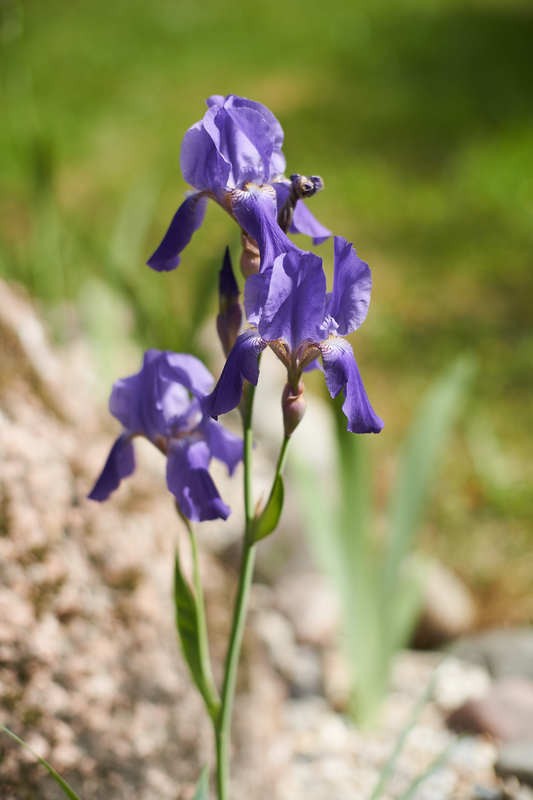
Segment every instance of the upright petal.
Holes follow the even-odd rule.
[[[367,264],[360,259],[352,245],[342,237],[335,237],[334,244],[334,251],[335,257],[333,291],[329,294],[327,311],[337,324],[337,330],[340,335],[345,335],[354,331],[364,322],[368,311],[372,285],[371,273]]]
[[[203,424],[203,431],[212,456],[223,462],[227,467],[231,476],[236,467],[243,457],[243,440],[229,431],[219,423],[212,419],[207,419]]]
[[[187,183],[201,191],[211,191],[216,194],[227,187],[230,180],[231,165],[220,151],[213,139],[213,135],[218,138],[218,132],[213,122],[216,111],[208,111],[204,120],[208,119],[210,124],[206,125],[202,122],[198,122],[187,131],[182,142],[180,157],[180,164],[183,175]]]
[[[159,271],[168,271],[177,267],[180,262],[180,254],[190,241],[194,233],[202,224],[205,214],[207,203],[207,197],[201,191],[188,196],[178,209],[172,220],[168,229],[160,244],[147,263],[153,269]]]
[[[277,205],[275,191],[269,186],[260,186],[248,185],[246,190],[236,190],[231,193],[231,206],[233,215],[246,233],[256,241],[261,255],[261,272],[272,266],[276,256],[295,248],[295,246],[281,229],[277,221]]]
[[[212,389],[214,382],[213,376],[200,359],[190,354],[182,353],[175,353],[171,351],[164,351],[165,360],[169,368],[168,377],[182,385],[195,396],[200,397],[206,394]],[[167,375],[166,371],[162,373]]]
[[[379,433],[383,427],[383,421],[375,413],[367,396],[351,346],[348,342],[338,337],[331,337],[320,345],[327,386],[331,397],[336,397],[344,389],[345,397],[342,409],[348,421],[347,430],[356,433]]]
[[[183,440],[184,441],[171,443],[167,458],[167,485],[172,494],[176,497],[181,512],[189,519],[193,521],[202,521],[220,518],[225,520],[230,515],[230,508],[223,502],[213,481],[208,471],[210,456],[209,448],[205,441],[198,441],[194,442]]]
[[[213,391],[204,401],[204,408],[207,414],[215,418],[219,415],[228,412],[237,407],[240,401],[245,379],[256,386],[259,375],[259,355],[267,345],[257,334],[255,330],[247,330],[238,337],[228,357],[218,382]]]
[[[102,471],[88,497],[90,499],[102,502],[107,499],[111,493],[117,489],[122,479],[132,474],[135,468],[135,461],[133,448],[130,435],[124,433],[117,438],[112,447]]]
[[[294,249],[289,252],[277,257],[273,266],[265,301],[258,327],[261,337],[267,341],[283,339],[293,351],[304,340],[316,341],[322,338],[318,330],[324,318],[326,295],[326,281],[321,259],[314,254]]]

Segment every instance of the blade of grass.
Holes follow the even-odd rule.
[[[6,726],[0,725],[0,729],[33,755],[41,764],[46,769],[50,775],[62,790],[66,797],[67,797],[71,800],[81,800],[80,798],[72,788],[43,757],[39,756],[28,744],[9,729]]]
[[[379,800],[382,794],[393,774],[397,762],[405,746],[407,739],[414,728],[424,707],[428,701],[432,693],[435,684],[437,673],[436,669],[431,679],[414,706],[406,724],[399,734],[394,747],[389,757],[382,768],[376,784],[370,796],[369,800]]]
[[[436,772],[445,764],[449,757],[451,752],[457,744],[456,739],[447,745],[440,754],[438,754],[423,772],[414,778],[407,788],[396,800],[412,800],[416,792],[423,782],[424,782]]]

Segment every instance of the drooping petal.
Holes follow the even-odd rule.
[[[342,237],[335,237],[334,244],[334,254],[335,258],[333,290],[328,296],[328,314],[334,319],[338,326],[337,330],[340,335],[345,335],[354,331],[363,323],[367,315],[370,299],[372,284],[371,272],[367,264],[360,259],[352,245]]]
[[[298,200],[295,207],[290,228],[291,233],[300,233],[312,237],[313,244],[317,245],[322,243],[332,236],[332,232],[318,221],[305,204],[303,200]]]
[[[259,333],[264,340],[269,341],[283,339],[293,351],[304,340],[316,341],[323,338],[318,330],[324,318],[326,295],[326,281],[321,259],[312,253],[294,249],[276,258],[272,269],[266,297],[258,326]]]
[[[259,355],[267,345],[257,334],[255,330],[247,330],[238,337],[228,357],[218,382],[212,392],[204,401],[204,408],[207,414],[215,418],[219,415],[228,412],[237,407],[240,401],[245,379],[256,386],[259,376]]]
[[[348,421],[347,430],[356,433],[379,433],[383,427],[383,421],[374,411],[367,396],[352,349],[349,343],[342,338],[334,336],[322,343],[320,347],[327,386],[331,397],[335,397],[344,389],[345,397],[342,409]]]
[[[262,312],[266,299],[272,268],[270,268],[261,273],[250,275],[246,280],[244,288],[244,305],[246,318],[250,324],[257,325],[261,317]]]
[[[213,419],[208,419],[203,425],[203,431],[212,456],[223,462],[227,467],[230,475],[234,473],[235,468],[242,459],[243,455],[243,442],[241,438],[235,435]]]
[[[277,255],[296,248],[279,226],[277,220],[277,210],[276,195],[271,186],[260,186],[248,185],[246,190],[236,190],[231,193],[231,206],[233,215],[246,233],[256,241],[260,251],[261,259],[261,272],[272,266]]]
[[[230,508],[223,502],[213,481],[208,471],[210,456],[208,445],[205,441],[194,441],[185,441],[171,443],[167,457],[167,467],[166,471],[167,485],[172,494],[176,497],[181,512],[189,519],[193,521],[202,521],[220,518],[225,520],[230,515]]]
[[[103,469],[88,497],[90,499],[102,502],[107,499],[111,493],[117,489],[122,479],[127,477],[132,474],[135,468],[135,460],[133,447],[130,434],[124,433],[116,439],[110,451]]]
[[[330,230],[320,223],[309,210],[304,201],[300,199],[296,203],[291,215],[289,229],[290,233],[299,233],[312,237],[313,244],[317,245],[322,243],[328,239],[332,234]],[[280,213],[288,201],[291,190],[291,182],[286,179],[275,181],[272,185],[276,193],[278,219]]]
[[[168,271],[177,267],[180,262],[180,254],[190,241],[194,233],[202,224],[205,214],[207,203],[207,198],[201,191],[188,196],[177,210],[163,239],[156,250],[147,262],[150,267],[158,271]]]

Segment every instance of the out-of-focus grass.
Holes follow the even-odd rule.
[[[204,230],[194,238],[177,273],[157,276],[142,264],[159,240],[186,188],[178,170],[179,145],[184,130],[201,116],[206,95],[233,91],[262,101],[272,108],[284,125],[289,170],[322,174],[327,189],[313,201],[315,211],[325,223],[352,240],[373,268],[374,293],[370,318],[354,342],[375,405],[387,422],[387,434],[373,445],[383,459],[401,433],[418,393],[456,352],[475,351],[481,369],[471,411],[477,433],[458,442],[425,538],[482,587],[489,587],[503,560],[523,567],[527,520],[533,510],[526,433],[529,429],[532,357],[530,265],[533,242],[532,9],[520,0],[400,0],[365,2],[298,0],[285,5],[244,3],[122,0],[81,2],[4,0],[0,5],[1,84],[0,167],[0,270],[21,281],[50,306],[86,296],[86,282],[101,281],[131,307],[135,334],[144,345],[201,351],[198,329],[214,308],[212,275],[228,242],[237,250],[238,233],[220,209],[211,207]],[[511,578],[508,593],[528,582]],[[490,462],[510,464],[510,470],[493,469]],[[330,263],[330,247],[321,247]]]

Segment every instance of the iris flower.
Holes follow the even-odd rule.
[[[151,349],[145,353],[142,368],[138,373],[119,380],[114,384],[109,403],[110,412],[122,423],[123,431],[113,444],[104,467],[88,498],[103,502],[136,467],[132,441],[135,436],[143,436],[153,443],[166,457],[166,477],[168,489],[175,496],[181,513],[190,520],[197,521],[228,517],[230,509],[222,500],[208,470],[210,462],[213,457],[223,462],[231,475],[242,458],[242,440],[230,433],[206,414],[202,405],[205,396],[213,386],[214,379],[201,361],[191,355]]]
[[[331,232],[318,222],[299,199],[314,193],[322,185],[320,179],[296,175],[286,178],[283,174],[286,162],[282,151],[283,131],[279,122],[269,109],[259,103],[233,95],[214,95],[207,99],[208,109],[203,118],[187,131],[182,142],[180,163],[184,179],[194,187],[176,212],[162,241],[148,261],[149,266],[159,271],[168,271],[178,266],[181,253],[203,221],[208,199],[213,199],[238,221],[246,237],[250,237],[259,247],[261,267],[272,265],[275,256],[290,249],[292,245],[284,230],[309,234],[317,244],[329,237]],[[278,219],[286,220],[283,231]]]
[[[276,257],[272,267],[263,274],[252,276],[247,283],[248,318],[255,324],[237,338],[216,387],[206,400],[206,407],[215,418],[239,405],[244,379],[255,385],[259,376],[259,355],[268,345],[286,367],[288,388],[294,399],[303,393],[301,379],[304,371],[318,366],[321,360],[328,390],[333,398],[343,390],[345,397],[342,409],[348,421],[347,430],[356,433],[378,433],[384,424],[374,411],[367,396],[351,346],[343,337],[359,328],[367,315],[371,291],[371,273],[367,264],[360,259],[351,244],[341,237],[334,237],[334,279],[332,292],[326,292],[326,281],[321,259],[312,253],[293,249]]]

